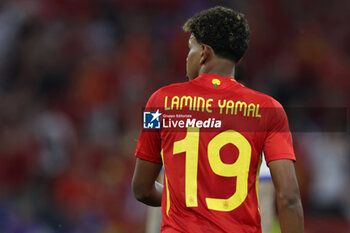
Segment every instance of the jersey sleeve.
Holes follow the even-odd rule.
[[[265,138],[263,150],[265,155],[267,165],[271,161],[281,159],[285,159],[296,160],[294,152],[291,134],[289,129],[289,125],[288,121],[287,116],[281,104],[274,100],[273,99],[272,107],[268,109],[267,128],[267,134]]]
[[[157,163],[162,163],[161,156],[161,147],[160,130],[158,129],[146,129],[142,128],[138,141],[136,149],[135,156],[141,159]],[[153,111],[157,106],[156,101],[157,103],[157,92],[155,92],[149,99],[145,108],[145,111]]]

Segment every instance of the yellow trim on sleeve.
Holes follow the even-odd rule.
[[[167,201],[166,208],[166,213],[169,218],[170,202],[170,196],[168,184],[168,180],[166,175],[164,163],[163,150],[161,150],[161,155],[163,163],[164,169],[165,184],[166,188],[166,203]]]
[[[168,184],[167,176],[165,175],[166,190],[167,202],[166,213],[169,218],[170,203],[170,195],[169,191]]]
[[[262,156],[261,154],[259,159],[258,166],[258,167],[256,175],[256,192],[258,204],[258,208],[259,214],[261,214],[260,211],[259,195],[259,181],[260,169],[262,161]]]

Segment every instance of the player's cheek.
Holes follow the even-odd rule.
[[[188,74],[190,72],[191,64],[191,52],[189,52],[186,59],[186,68]]]
[[[196,51],[191,50],[188,55],[187,60],[188,60],[187,62],[191,68],[194,64],[196,59]]]

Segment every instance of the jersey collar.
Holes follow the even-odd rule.
[[[203,86],[203,85],[211,89],[221,90],[230,86],[236,85],[238,84],[236,80],[232,77],[226,77],[215,74],[207,73],[203,73],[193,80],[191,81],[199,85]]]

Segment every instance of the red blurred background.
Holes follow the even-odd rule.
[[[349,22],[350,3],[345,0],[294,0],[229,1],[211,0],[127,0],[1,0],[0,8],[0,233],[49,233],[53,232],[76,233],[80,232],[125,233],[143,232],[146,213],[146,207],[133,199],[130,186],[134,163],[133,153],[141,126],[141,111],[150,94],[162,86],[175,82],[184,82],[188,35],[181,30],[182,24],[196,12],[219,4],[231,7],[245,13],[252,31],[250,48],[237,70],[237,79],[250,87],[273,96],[285,106],[343,107],[349,109],[350,99],[350,31]],[[302,124],[315,127],[313,132],[294,132],[293,136],[297,158],[297,170],[305,211],[307,233],[350,233],[350,168],[349,127],[339,132],[317,132],[318,122],[311,118],[304,118]]]

